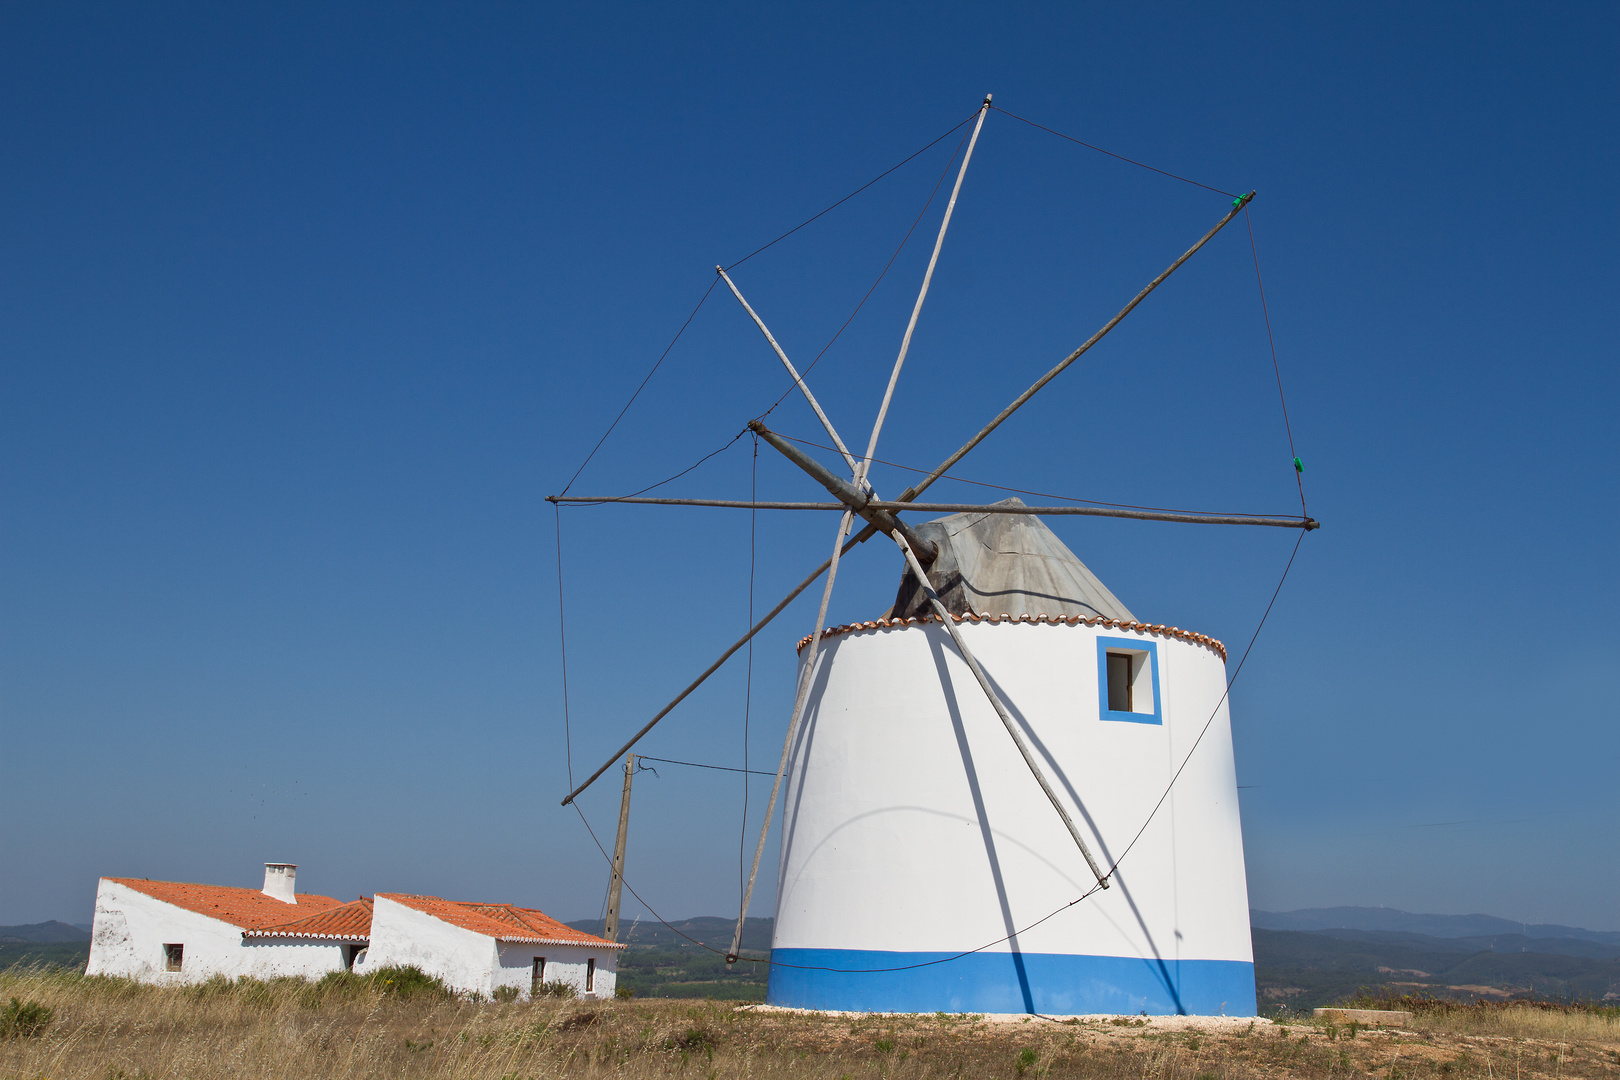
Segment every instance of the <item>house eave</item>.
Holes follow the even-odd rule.
[[[622,950],[627,948],[627,944],[610,942],[604,940],[584,941],[539,937],[498,935],[494,939],[503,943],[549,945],[569,947]]]

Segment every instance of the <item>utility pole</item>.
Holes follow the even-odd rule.
[[[627,754],[624,768],[625,773],[621,801],[604,931],[604,938],[616,942],[620,915],[620,904],[633,774],[635,770],[636,754]]]

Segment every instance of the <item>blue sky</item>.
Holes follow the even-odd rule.
[[[87,918],[100,874],[255,884],[264,860],[299,861],[301,888],[347,897],[387,889],[531,903],[568,918],[598,914],[607,876],[577,817],[556,805],[568,782],[560,680],[556,519],[549,505],[712,281],[715,263],[731,263],[952,128],[989,92],[1009,111],[1223,190],[1258,190],[1252,217],[1310,510],[1325,526],[1309,537],[1232,697],[1251,897],[1263,909],[1366,903],[1619,928],[1616,490],[1616,13],[1604,6],[837,6],[478,5],[11,5],[4,9],[0,523],[0,923]],[[929,468],[1096,327],[1224,213],[1228,200],[991,114],[975,155],[879,456]],[[958,469],[959,476],[1063,495],[1188,508],[1288,512],[1298,500],[1242,218]],[[591,768],[748,625],[749,517],[736,511],[610,507],[561,514],[574,768]],[[573,491],[620,494],[663,479],[726,444],[788,386],[747,319],[724,292],[713,294]],[[1240,653],[1275,586],[1294,538],[1279,531],[1064,519],[1057,532],[1138,616],[1214,634]],[[814,356],[877,277],[947,165],[954,137],[734,273],[793,356]],[[734,775],[665,766],[637,781],[629,882],[668,916],[735,911],[743,788]],[[939,201],[811,380],[843,432],[867,432],[936,229]],[[735,663],[666,721],[643,749],[654,756],[736,765],[744,760],[744,671]],[[773,769],[789,703],[793,643],[814,619],[808,597],[756,640],[747,760]],[[766,608],[826,554],[834,520],[760,514],[754,545],[754,604]],[[831,618],[872,618],[888,607],[899,570],[895,553],[870,544],[846,561]],[[661,492],[746,498],[754,469],[746,437]],[[819,497],[766,446],[757,466],[762,497]],[[816,439],[815,419],[791,397],[770,418],[785,433]],[[581,801],[599,831],[610,829],[618,794],[607,784]],[[988,489],[940,484],[940,499],[993,498]],[[912,476],[888,465],[873,476],[887,494]]]

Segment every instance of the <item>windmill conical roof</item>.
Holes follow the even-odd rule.
[[[915,526],[917,533],[939,545],[939,555],[927,569],[930,582],[951,615],[988,612],[994,614],[1100,617],[1135,622],[1135,617],[1038,516],[973,512],[955,514]],[[934,614],[912,572],[906,570],[890,617],[902,618]],[[995,505],[1026,505],[1015,497]]]

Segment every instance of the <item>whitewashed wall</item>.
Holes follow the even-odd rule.
[[[438,978],[456,992],[491,996],[500,987],[515,987],[523,998],[529,995],[534,957],[546,957],[545,981],[567,981],[581,997],[587,996],[585,989],[587,960],[594,957],[597,962],[592,998],[612,998],[616,982],[616,950],[596,951],[575,946],[500,943],[488,936],[456,926],[379,894],[374,901],[370,946],[363,962],[356,965],[356,972],[365,973],[389,966],[414,966]]]
[[[244,941],[240,927],[155,899],[128,886],[102,878],[98,887],[87,974],[121,976],[158,984],[200,983],[214,976],[268,978],[286,976],[316,978],[345,968],[343,945],[336,942]],[[184,946],[182,969],[178,972],[167,971],[164,944],[177,943]],[[298,917],[299,909],[288,904],[288,918]]]
[[[1091,975],[1062,957],[1119,958],[1123,965],[1097,961],[1090,969],[1166,971],[1172,981],[1202,965],[1227,980],[1214,1000],[1134,1001],[1128,987],[1107,1011],[1253,1010],[1252,960],[1243,854],[1223,661],[1205,645],[1084,625],[969,623],[959,629],[1018,718],[1038,758],[1104,869],[1130,845],[1211,716],[1213,721],[1171,794],[1118,870],[1113,887],[965,960],[881,979],[772,969],[772,1001],[822,1008],[949,1008],[997,1012],[981,972],[1005,970],[1032,984],[1034,966],[994,968],[994,954],[1030,954],[1074,984]],[[938,624],[848,633],[826,641],[806,722],[794,749],[786,795],[774,946],[783,962],[867,971],[979,949],[1064,907],[1096,882],[945,632]],[[1123,722],[1100,717],[1098,637],[1153,643],[1158,659],[1162,723]],[[1052,985],[1015,987],[1011,995],[1049,1011],[1093,1011],[1083,994]],[[975,973],[960,988],[940,982],[957,969]]]
[[[619,950],[598,950],[582,947],[503,942],[500,946],[499,966],[494,974],[493,987],[508,986],[516,987],[522,996],[527,997],[531,987],[533,959],[540,956],[546,959],[544,982],[561,981],[573,987],[579,996],[597,999],[612,999],[616,985],[616,963]],[[596,959],[592,992],[585,991],[588,959]]]

